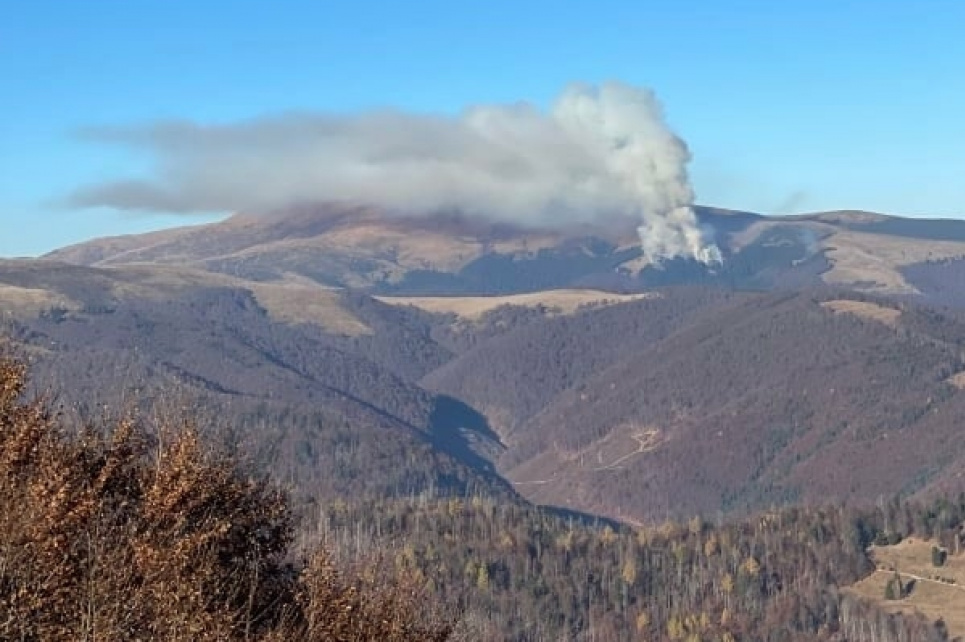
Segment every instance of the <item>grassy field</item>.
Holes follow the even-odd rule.
[[[477,320],[491,310],[504,305],[527,307],[536,307],[541,305],[552,310],[557,310],[562,314],[572,314],[582,306],[599,306],[612,305],[655,296],[648,293],[623,295],[589,289],[560,289],[505,296],[433,297],[376,297],[382,302],[394,305],[411,305],[433,313],[453,313],[464,319]]]
[[[820,304],[824,307],[838,313],[842,313],[851,314],[866,319],[880,322],[893,327],[897,324],[897,320],[901,313],[899,310],[874,303],[850,300],[831,300]]]
[[[922,239],[910,239],[894,236],[853,232],[840,232],[822,242],[833,268],[822,276],[826,282],[834,284],[875,282],[879,291],[893,293],[915,292],[914,288],[907,284],[900,272],[900,267],[925,261],[965,257],[965,244],[955,241],[941,241]]]
[[[12,317],[32,317],[54,307],[73,312],[83,310],[85,306],[83,289],[76,293],[77,279],[88,281],[95,291],[99,288],[118,300],[141,298],[159,301],[172,300],[195,288],[232,288],[248,290],[273,319],[290,323],[315,324],[332,333],[355,336],[372,333],[370,329],[340,302],[340,292],[295,274],[286,274],[280,280],[259,282],[195,268],[163,265],[133,265],[103,268],[96,272],[88,272],[86,268],[77,268],[78,279],[52,277],[45,280],[34,278],[40,284],[30,288],[0,281],[0,315]],[[45,264],[38,264],[37,272],[42,275]]]
[[[838,216],[847,216],[853,222],[860,220],[862,216],[867,216],[869,221],[875,220],[875,214],[857,215],[846,213],[826,215],[820,219],[798,223],[812,230],[820,239],[820,247],[831,264],[831,269],[823,274],[822,278],[826,283],[844,285],[862,284],[858,289],[895,294],[910,294],[918,291],[904,280],[901,267],[924,261],[948,259],[965,257],[965,242],[912,238],[845,230],[833,224]],[[757,240],[767,230],[786,224],[784,221],[766,220],[755,223],[732,237],[731,241],[735,249],[743,248]]]
[[[965,635],[965,555],[949,555],[943,567],[932,566],[931,557],[933,542],[913,538],[909,538],[894,546],[873,547],[871,551],[877,570],[870,576],[852,586],[849,590],[880,605],[889,612],[896,613],[920,612],[933,621],[939,618],[944,620],[952,638]],[[908,587],[908,593],[903,599],[891,600],[885,599],[886,586],[897,570],[902,579],[902,583]]]
[[[71,309],[79,306],[70,299],[55,292],[37,288],[24,288],[6,284],[0,284],[0,313],[11,316],[29,315],[34,316],[42,311],[55,307]]]

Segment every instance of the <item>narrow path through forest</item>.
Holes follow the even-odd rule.
[[[965,586],[959,585],[957,584],[920,576],[915,574],[902,571],[898,571],[876,568],[874,573],[886,573],[892,575],[897,572],[900,577],[913,579],[917,582],[928,582],[936,584],[940,586],[951,588],[961,591],[965,591]]]

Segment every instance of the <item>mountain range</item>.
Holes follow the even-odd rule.
[[[199,407],[225,438],[242,439],[270,469],[309,496],[484,492],[632,522],[746,511],[792,501],[816,502],[831,497],[858,501],[960,488],[964,458],[958,426],[965,402],[965,222],[903,218],[853,211],[782,217],[699,207],[700,225],[714,232],[724,263],[708,265],[680,258],[653,263],[642,256],[633,220],[555,229],[530,229],[447,214],[410,218],[363,206],[317,205],[264,216],[236,215],[218,223],[93,241],[59,250],[39,259],[0,261],[0,294],[4,334],[33,361],[37,390],[58,390],[61,411],[82,418],[109,404],[149,414],[160,408]]]

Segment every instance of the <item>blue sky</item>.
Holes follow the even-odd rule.
[[[182,118],[207,123],[225,123],[294,110],[349,112],[391,106],[413,111],[452,114],[467,104],[527,101],[546,106],[568,82],[617,80],[652,88],[662,100],[673,128],[688,142],[694,157],[691,172],[700,203],[775,213],[853,207],[908,215],[965,216],[965,2],[954,0],[887,1],[599,0],[592,2],[314,1],[16,0],[0,4],[0,256],[32,255],[87,238],[209,220],[203,216],[68,209],[58,203],[80,185],[148,173],[151,159],[135,153],[82,142],[73,133],[86,126],[127,125]]]

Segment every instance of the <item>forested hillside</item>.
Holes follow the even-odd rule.
[[[4,513],[0,566],[0,633],[6,640],[159,639],[391,641],[422,640],[596,640],[770,640],[939,641],[949,639],[944,625],[908,615],[892,615],[842,589],[873,571],[866,548],[875,541],[895,542],[910,534],[933,538],[957,551],[965,513],[965,497],[926,506],[895,501],[864,511],[835,507],[790,508],[758,514],[745,521],[711,523],[701,518],[638,529],[557,514],[484,495],[442,498],[425,491],[408,499],[295,501],[292,505],[275,484],[233,455],[206,443],[190,421],[130,418],[77,430],[48,414],[42,401],[23,402],[25,368],[6,359],[0,365],[0,506]]]
[[[372,302],[388,318],[381,322],[367,316],[375,328],[391,328],[391,332],[355,338],[330,334],[315,325],[276,323],[246,290],[223,288],[192,288],[167,303],[136,296],[109,299],[103,308],[47,311],[35,317],[6,321],[6,333],[33,362],[37,386],[56,390],[59,408],[79,422],[100,415],[105,406],[119,413],[129,409],[148,410],[159,403],[202,414],[221,430],[230,430],[300,487],[343,493],[409,493],[431,488],[463,493],[480,485],[511,494],[505,482],[494,475],[492,463],[471,454],[466,443],[480,426],[472,421],[474,413],[460,402],[430,393],[417,385],[414,378],[445,359],[449,352],[426,337],[419,344],[410,338],[424,332],[415,316],[407,331],[404,311]],[[394,351],[380,347],[390,341],[399,347]],[[479,439],[490,439],[484,430]]]
[[[79,419],[106,407],[147,406],[160,399],[193,408],[235,428],[253,450],[296,485],[326,493],[405,494],[429,489],[461,495],[480,488],[574,510],[646,523],[696,514],[740,513],[779,504],[832,497],[872,502],[880,495],[959,489],[954,472],[965,456],[955,435],[964,404],[965,326],[957,312],[835,289],[759,293],[695,287],[657,288],[638,300],[560,310],[549,306],[494,306],[473,317],[431,312],[393,300],[393,305],[359,292],[328,293],[305,323],[279,319],[278,294],[178,272],[160,283],[169,300],[151,293],[157,278],[129,269],[23,267],[0,272],[16,288],[62,296],[71,303],[21,310],[5,322],[6,330],[31,357],[39,380],[57,390],[62,409]]]
[[[465,400],[492,418],[494,426],[507,438],[560,394],[583,384],[593,376],[629,355],[644,350],[673,334],[683,324],[694,322],[704,312],[743,296],[739,294],[697,288],[659,290],[655,296],[643,300],[575,315],[544,319],[542,323],[529,323],[515,319],[501,319],[493,313],[486,314],[479,326],[464,332],[477,338],[471,348],[424,378],[422,383],[428,388]],[[502,330],[499,334],[487,329],[494,326]]]
[[[299,501],[405,501],[414,496],[440,498],[497,497],[513,509],[532,504],[649,527],[669,519],[735,519],[775,507],[843,500],[860,507],[892,495],[920,498],[961,491],[965,456],[957,424],[965,409],[965,321],[956,309],[927,307],[922,301],[956,303],[944,271],[956,269],[965,245],[935,238],[935,224],[908,228],[882,216],[850,211],[784,219],[700,209],[701,221],[714,224],[726,259],[722,266],[685,260],[641,261],[633,227],[525,229],[445,215],[410,220],[369,208],[308,206],[266,217],[235,217],[215,225],[96,242],[58,252],[45,261],[0,261],[3,333],[32,364],[35,390],[56,390],[55,404],[65,423],[80,424],[165,408],[198,419],[207,438],[243,450],[290,488]],[[573,286],[565,290],[527,291],[536,284]],[[449,302],[415,293],[456,294]],[[587,284],[608,285],[611,291],[585,289]]]
[[[565,640],[596,641],[667,640],[778,641],[782,640],[925,641],[950,639],[942,626],[915,615],[891,616],[844,588],[874,571],[866,548],[875,541],[899,541],[907,535],[937,536],[948,545],[962,523],[965,507],[961,500],[926,505],[892,502],[877,510],[859,511],[839,506],[782,509],[758,514],[745,521],[708,522],[699,518],[636,529],[563,518],[532,508],[511,506],[479,498],[357,504],[320,507],[315,536],[348,557],[392,545],[391,561],[396,568],[412,570],[441,596],[459,596],[463,628],[476,640]]]
[[[832,290],[761,295],[670,288],[651,299],[523,326],[477,344],[422,380],[430,388],[466,400],[486,415],[507,446],[497,464],[524,495],[536,501],[648,522],[672,515],[752,510],[775,504],[835,497],[867,501],[896,492],[914,494],[946,481],[963,459],[957,423],[965,408],[959,373],[965,370],[965,326],[957,313],[936,311],[888,300]]]

